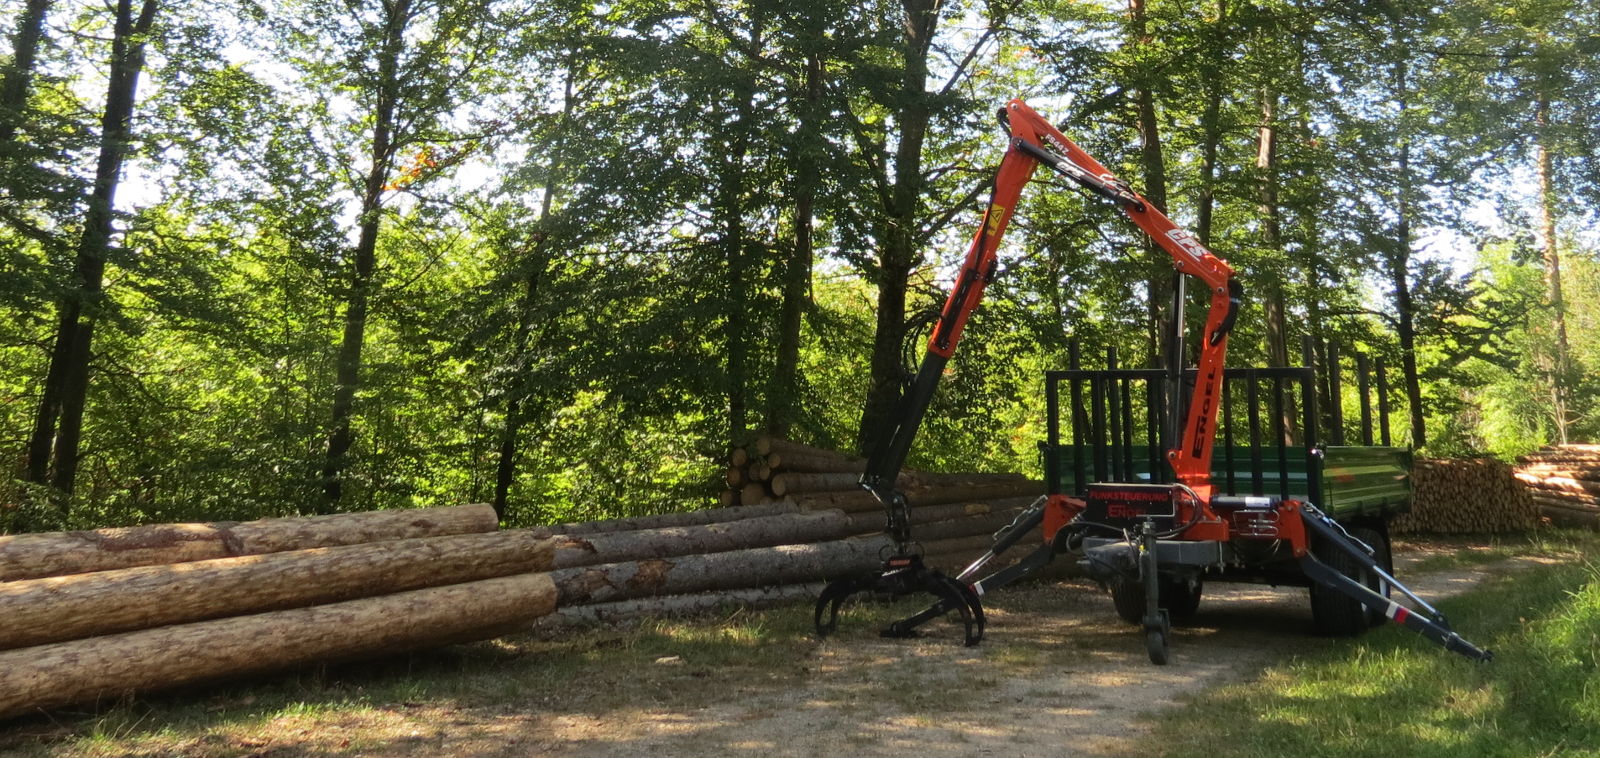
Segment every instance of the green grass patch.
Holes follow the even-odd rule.
[[[1464,636],[1495,651],[1495,661],[1481,665],[1444,651],[1393,625],[1354,641],[1271,668],[1252,683],[1221,688],[1193,698],[1187,708],[1161,717],[1149,742],[1149,752],[1176,758],[1186,756],[1337,756],[1341,757],[1600,755],[1600,569],[1581,555],[1600,544],[1594,536],[1565,536],[1554,539],[1544,554],[1564,556],[1563,563],[1511,573],[1439,606]]]

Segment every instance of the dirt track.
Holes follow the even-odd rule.
[[[517,755],[506,739],[540,753],[565,756],[700,755],[777,755],[1034,756],[1127,754],[1159,710],[1208,687],[1250,676],[1265,664],[1331,643],[1309,635],[1310,617],[1305,589],[1212,585],[1194,622],[1174,631],[1172,664],[1162,668],[1148,664],[1140,631],[1117,621],[1107,596],[1084,582],[1061,582],[994,596],[987,642],[976,648],[962,648],[956,626],[937,623],[925,639],[881,640],[868,629],[854,629],[818,647],[802,677],[740,683],[701,708],[675,708],[667,692],[658,705],[595,714],[572,708],[559,713],[509,715],[477,738],[446,748],[452,754]],[[1515,567],[1506,563],[1412,577],[1404,568],[1419,556],[1399,556],[1401,573],[1424,598],[1438,598],[1466,588],[1489,575]]]

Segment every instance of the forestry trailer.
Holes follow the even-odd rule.
[[[920,625],[954,612],[965,627],[965,644],[981,642],[985,623],[982,596],[1038,571],[1063,553],[1073,557],[1082,571],[1111,589],[1117,614],[1144,629],[1148,656],[1158,666],[1169,660],[1170,619],[1195,612],[1204,581],[1247,581],[1310,587],[1314,622],[1325,633],[1354,635],[1387,618],[1471,659],[1489,661],[1493,655],[1453,633],[1443,615],[1393,578],[1385,518],[1405,501],[1405,453],[1391,448],[1322,447],[1317,444],[1314,382],[1310,368],[1224,370],[1227,342],[1244,294],[1230,267],[1019,99],[998,113],[1010,142],[995,179],[990,200],[919,366],[869,457],[859,485],[874,494],[887,510],[887,531],[895,546],[879,572],[834,580],[817,599],[814,618],[819,635],[834,632],[841,602],[858,591],[893,596],[930,592],[938,602],[883,629],[884,636],[912,636]],[[1083,371],[1077,367],[1047,376],[1050,422],[1046,445],[1047,494],[1000,532],[987,552],[953,578],[925,565],[912,535],[908,499],[894,486],[947,362],[998,267],[997,248],[1028,181],[1041,164],[1116,206],[1173,258],[1176,271],[1165,369],[1117,370]],[[1197,368],[1185,369],[1183,306],[1185,276],[1200,280],[1211,301],[1201,336]],[[1325,485],[1324,472],[1365,471],[1388,484],[1364,495]],[[977,579],[984,566],[1039,528],[1044,544],[1013,565]],[[1231,417],[1241,383],[1249,405],[1249,445],[1234,447]],[[1257,389],[1266,385],[1272,399],[1275,446],[1263,444]],[[1062,444],[1059,384],[1070,384],[1072,444]],[[1222,469],[1214,471],[1213,452],[1221,411],[1226,429]],[[1288,446],[1296,404],[1303,412],[1296,446]],[[1134,444],[1137,421],[1143,421],[1145,445]],[[1405,597],[1410,606],[1390,600],[1391,590]],[[1268,465],[1279,475],[1268,483]]]

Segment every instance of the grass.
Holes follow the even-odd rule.
[[[1584,556],[1600,548],[1595,535],[1565,535],[1516,550],[1523,555],[1536,549],[1563,559],[1560,563],[1522,571],[1440,604],[1440,609],[1480,644],[1487,643],[1497,656],[1491,664],[1479,664],[1417,644],[1411,632],[1388,626],[1360,639],[1271,668],[1253,682],[1214,690],[1192,699],[1185,708],[1159,718],[1145,751],[1170,757],[1275,756],[1451,756],[1600,755],[1600,570]]]

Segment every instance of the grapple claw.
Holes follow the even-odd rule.
[[[958,612],[965,629],[965,646],[977,645],[983,637],[985,619],[980,599],[971,586],[928,567],[919,555],[896,555],[886,560],[880,573],[839,579],[828,584],[818,598],[813,615],[818,636],[826,636],[836,630],[838,609],[845,599],[858,592],[869,592],[896,597],[925,591],[938,597],[938,602],[919,613],[892,623],[880,632],[885,637],[915,637],[915,629],[922,624],[952,611]]]

